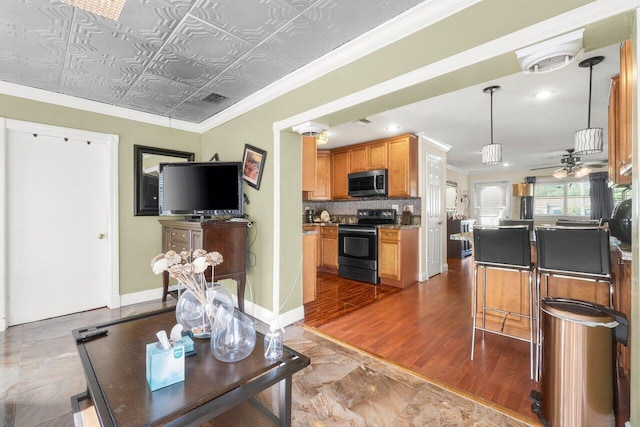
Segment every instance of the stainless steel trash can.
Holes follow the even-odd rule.
[[[621,342],[626,345],[628,330],[628,323],[624,314],[600,305],[582,301],[560,298],[543,298],[540,305],[542,337],[541,380],[541,391],[538,414],[545,425],[556,427],[569,426],[615,426],[614,405],[614,356],[614,342]]]

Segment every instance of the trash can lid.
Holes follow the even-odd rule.
[[[573,322],[586,324],[590,326],[603,326],[613,328],[618,325],[614,316],[604,311],[605,307],[601,305],[584,301],[564,298],[553,298],[550,297],[541,299],[541,310],[552,316]]]

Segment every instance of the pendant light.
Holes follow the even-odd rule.
[[[596,56],[579,62],[579,67],[585,68],[589,67],[590,71],[589,82],[589,96],[588,119],[587,128],[575,132],[575,154],[581,155],[601,153],[603,150],[603,128],[591,128],[590,123],[592,89],[592,77],[593,67],[604,60],[604,56]]]
[[[483,93],[489,93],[491,101],[491,140],[490,144],[484,145],[482,148],[482,163],[488,165],[502,163],[502,148],[501,144],[493,143],[493,93],[501,88],[498,86],[491,86],[483,89]]]

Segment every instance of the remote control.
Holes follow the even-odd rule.
[[[98,329],[96,330],[88,331],[83,334],[81,334],[79,338],[78,337],[77,342],[85,342],[95,338],[103,336],[108,334],[108,330],[106,329]]]

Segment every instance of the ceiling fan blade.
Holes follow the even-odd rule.
[[[558,168],[558,165],[553,165],[555,166],[548,166],[544,167],[532,168],[530,169],[531,171],[536,170],[541,170],[545,169]]]

